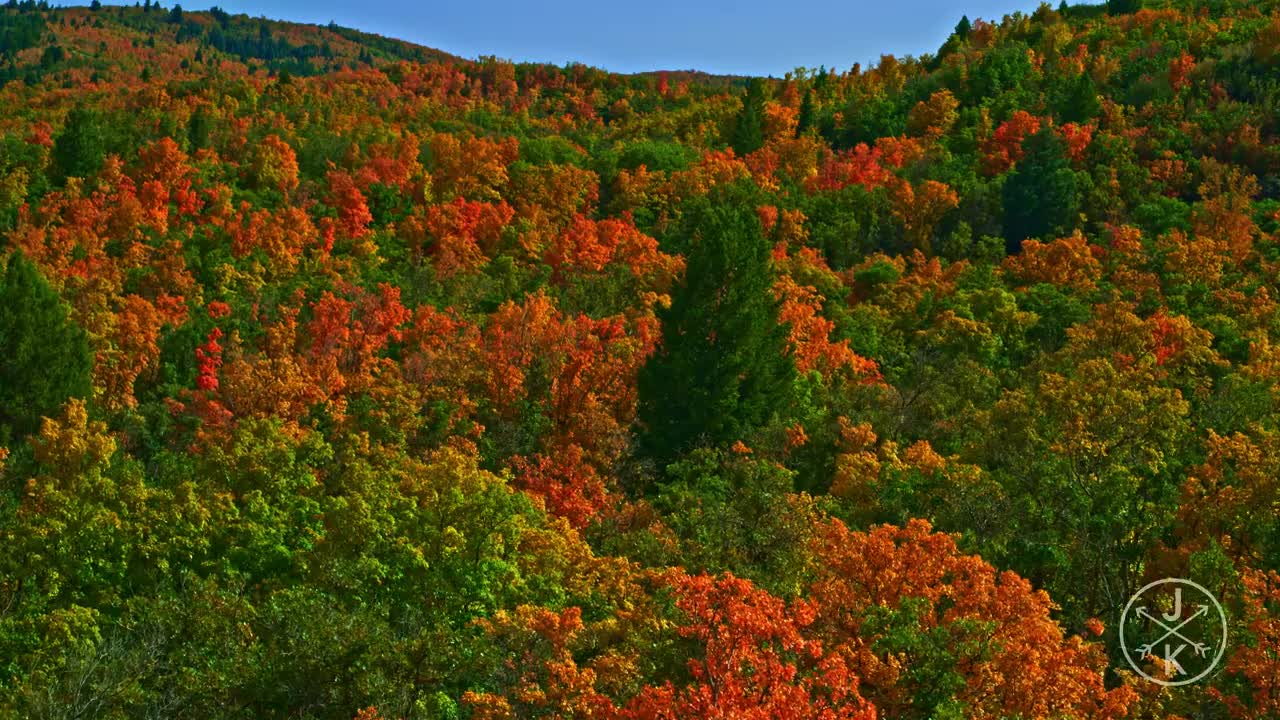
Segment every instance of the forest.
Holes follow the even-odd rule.
[[[959,22],[936,53],[758,79],[673,70],[627,75],[591,68],[465,58],[360,31],[156,5],[64,7],[11,0],[0,8],[0,719],[676,720],[1260,719],[1280,716],[1280,0],[1111,0]],[[1219,667],[1195,685],[1162,686],[1128,665],[1119,632],[1125,603],[1150,581],[1189,577],[1221,600],[1230,634]]]

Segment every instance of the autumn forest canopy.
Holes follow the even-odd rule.
[[[960,22],[936,53],[766,79],[473,60],[333,25],[322,27],[153,4],[64,8],[12,0],[0,7],[0,718],[451,720],[872,720],[876,718],[1277,718],[1280,701],[1280,0],[1118,0]],[[1220,666],[1200,683],[1170,689],[1146,680],[1126,663],[1117,633],[1123,607],[1138,588],[1162,577],[1194,578],[1223,601],[1231,636]]]

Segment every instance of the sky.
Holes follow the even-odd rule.
[[[1014,11],[1032,12],[1039,0],[879,0],[821,0],[805,2],[782,0],[644,0],[638,3],[613,0],[444,0],[217,0],[225,11],[284,20],[322,24],[329,22],[417,43],[471,59],[485,54],[513,60],[562,64],[575,61],[617,72],[694,69],[720,74],[781,75],[797,67],[848,69],[856,61],[868,66],[884,53],[917,55],[938,50],[962,15],[972,18],[998,19]],[[202,10],[206,7],[195,3],[183,9]]]

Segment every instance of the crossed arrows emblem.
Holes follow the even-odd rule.
[[[1136,609],[1136,613],[1159,626],[1165,633],[1155,640],[1136,648],[1136,652],[1144,659],[1151,658],[1155,647],[1169,638],[1174,637],[1183,642],[1174,651],[1167,643],[1164,648],[1164,658],[1158,658],[1164,663],[1167,669],[1175,674],[1185,674],[1185,671],[1176,658],[1186,647],[1191,647],[1197,656],[1204,658],[1211,647],[1205,643],[1194,641],[1180,631],[1198,618],[1208,613],[1209,605],[1198,604],[1196,611],[1175,626],[1171,626],[1165,623],[1178,620],[1182,615],[1182,606],[1181,587],[1175,591],[1175,604],[1172,612],[1162,614],[1163,620],[1150,613],[1144,605]]]
[[[1179,578],[1167,578],[1149,583],[1132,596],[1121,614],[1119,639],[1124,658],[1135,672],[1147,680],[1165,686],[1181,686],[1196,682],[1208,675],[1220,663],[1227,646],[1227,617],[1216,597],[1207,589],[1193,581]],[[1161,611],[1162,603],[1157,607],[1139,604],[1147,593],[1163,585],[1172,596],[1172,604],[1167,612]],[[1149,660],[1163,667],[1164,673],[1149,674],[1150,667],[1144,668]],[[1196,600],[1183,603],[1183,592],[1185,588]],[[1144,643],[1137,646],[1127,644],[1127,638]],[[1181,654],[1187,667],[1178,660]],[[1135,617],[1144,619],[1135,623]],[[1188,647],[1193,653],[1186,654]]]

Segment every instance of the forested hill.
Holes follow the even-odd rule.
[[[1280,705],[1280,2],[1116,0],[988,20],[963,18],[937,53],[851,68],[798,69],[780,80],[718,77],[690,71],[619,75],[588,67],[471,60],[355,31],[156,6],[53,9],[25,1],[0,12],[0,718],[668,719],[677,718],[1276,718]],[[1134,673],[1119,648],[1120,611],[1136,589],[1167,575],[1196,579],[1228,608],[1231,642],[1218,670],[1199,683],[1165,690]]]

